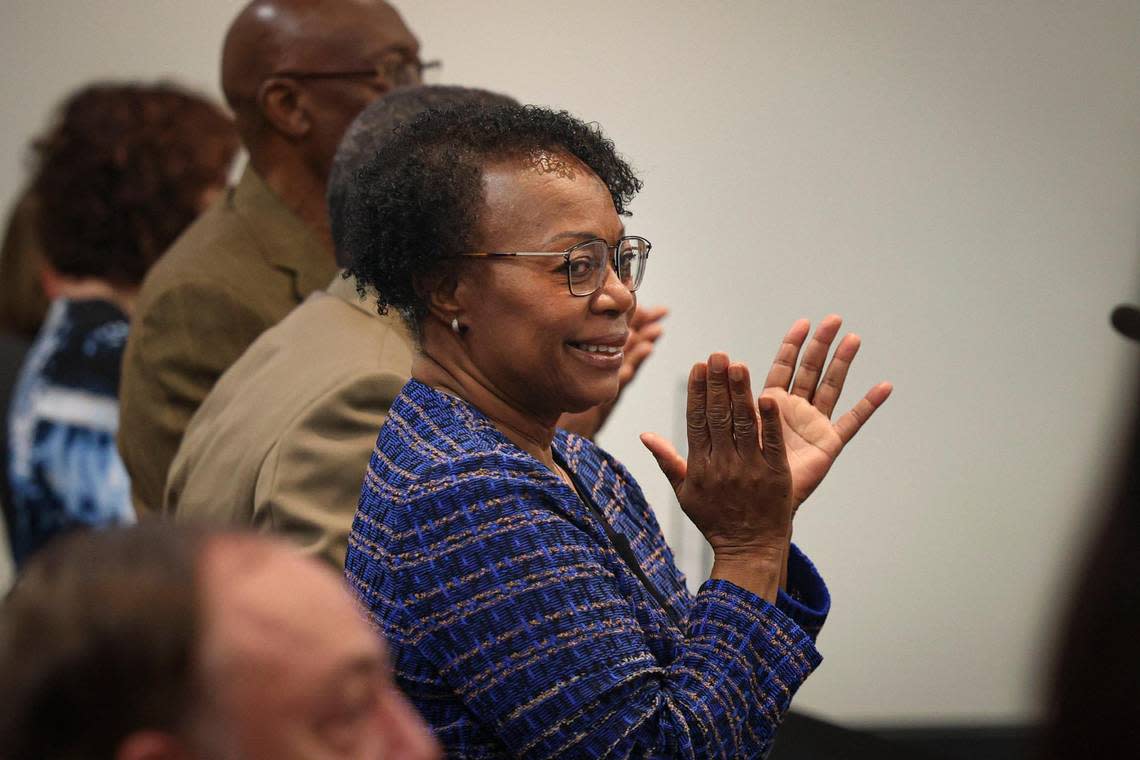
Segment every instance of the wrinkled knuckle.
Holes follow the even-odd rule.
[[[729,427],[732,419],[730,412],[722,409],[712,409],[707,414],[707,419],[709,427],[714,429],[721,430]]]

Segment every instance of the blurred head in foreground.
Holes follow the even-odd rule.
[[[31,560],[0,610],[0,682],[4,683],[0,720],[0,756],[7,760],[105,758],[120,760],[288,760],[292,758],[438,758],[436,742],[393,683],[384,647],[334,572],[278,543],[252,535],[180,531],[165,525],[145,525],[127,529],[73,534],[53,544]]]

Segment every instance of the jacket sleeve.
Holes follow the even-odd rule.
[[[710,580],[701,587],[691,605],[680,647],[672,662],[659,662],[649,649],[631,602],[620,593],[604,548],[558,512],[556,498],[534,481],[480,478],[477,471],[441,477],[422,500],[403,507],[418,515],[416,529],[369,529],[370,500],[376,495],[364,490],[356,539],[376,542],[371,561],[353,582],[397,644],[397,672],[401,667],[400,648],[410,648],[428,660],[480,722],[493,728],[512,756],[527,758],[750,758],[764,755],[795,690],[821,660],[809,635],[775,606],[730,582]],[[446,743],[447,726],[437,728]]]
[[[354,377],[330,390],[302,412],[269,453],[259,473],[254,496],[254,523],[261,528],[284,536],[307,552],[326,561],[339,573],[343,572],[348,539],[360,494],[362,482],[377,435],[387,416],[387,410],[408,378],[396,373],[372,372]]]
[[[190,283],[170,287],[145,306],[131,329],[124,358],[120,388],[120,427],[118,435],[119,450],[131,480],[132,499],[139,514],[156,514],[161,511],[166,477],[190,418],[224,370],[231,365],[267,325],[252,310],[216,286]]]

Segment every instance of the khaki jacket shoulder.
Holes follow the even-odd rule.
[[[374,301],[358,301],[353,283],[338,277],[326,292],[315,293],[276,326],[266,331],[219,381],[190,422],[166,484],[164,510],[179,521],[205,521],[217,524],[248,526],[282,535],[341,570],[349,533],[371,451],[390,404],[410,376],[414,341],[397,317],[377,315]]]

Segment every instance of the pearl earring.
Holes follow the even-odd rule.
[[[459,322],[457,317],[453,317],[451,321],[450,326],[453,332],[457,335],[461,333]]]

